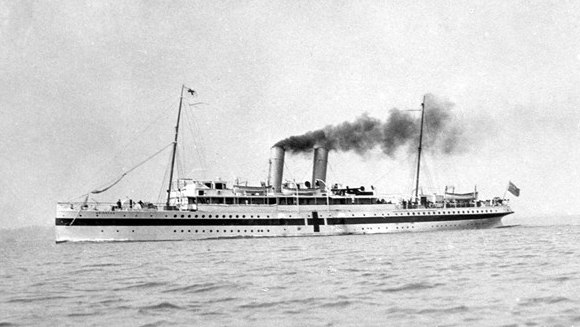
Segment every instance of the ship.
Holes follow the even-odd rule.
[[[184,92],[195,92],[182,85],[175,131],[169,181],[165,203],[138,202],[90,203],[87,195],[84,202],[57,202],[55,225],[56,242],[127,241],[168,241],[225,238],[264,237],[330,236],[356,234],[387,234],[391,233],[493,228],[502,226],[502,218],[514,212],[505,196],[485,200],[479,199],[477,191],[459,194],[446,189],[442,194],[421,194],[419,182],[425,107],[425,98],[421,107],[421,122],[414,194],[404,197],[388,197],[379,195],[374,188],[357,187],[353,188],[336,183],[327,183],[327,169],[330,149],[320,146],[312,149],[313,160],[311,181],[300,182],[284,180],[284,164],[286,151],[283,146],[274,145],[270,151],[268,181],[255,186],[237,181],[230,183],[219,178],[207,180],[188,178],[173,179],[180,121]],[[100,193],[109,190],[117,181],[104,189],[91,192]]]

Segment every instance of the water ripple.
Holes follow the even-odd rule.
[[[363,326],[388,321],[389,325],[402,326],[428,325],[451,326],[475,325],[570,326],[580,323],[580,294],[579,261],[580,226],[522,227],[502,229],[401,234],[304,238],[277,238],[208,240],[203,242],[75,243],[54,246],[53,242],[9,242],[0,239],[0,245],[8,254],[3,257],[0,275],[0,326],[41,325],[109,325],[119,322],[139,326],[172,326],[176,325],[221,326],[253,325]]]

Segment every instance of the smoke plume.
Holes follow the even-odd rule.
[[[378,146],[386,155],[394,157],[399,149],[406,148],[413,151],[417,148],[420,129],[420,122],[421,116],[419,112],[414,113],[407,111],[402,111],[395,108],[391,110],[385,121],[371,117],[366,113],[357,118],[354,122],[344,122],[336,126],[329,125],[319,130],[308,132],[302,135],[292,136],[278,142],[274,146],[279,146],[292,153],[298,153],[309,152],[316,146],[324,147],[330,150],[341,151],[353,151],[359,155],[363,155]],[[425,100],[425,112],[423,136],[423,147],[427,150],[434,153],[449,154],[460,152],[464,149],[462,136],[463,132],[462,128],[454,119],[450,112],[454,104],[428,95]]]

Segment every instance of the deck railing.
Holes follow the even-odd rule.
[[[81,210],[104,211],[130,211],[137,210],[141,211],[146,210],[156,211],[163,208],[164,204],[152,203],[143,203],[133,202],[132,205],[127,202],[121,204],[120,206],[116,203],[98,202],[100,203],[90,202],[60,202],[56,204],[59,210],[67,210],[77,211]]]

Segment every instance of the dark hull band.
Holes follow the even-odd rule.
[[[273,219],[269,218],[259,219],[247,219],[241,218],[236,219],[220,218],[209,219],[189,218],[158,219],[152,218],[113,218],[109,219],[95,218],[56,218],[55,223],[56,226],[296,226],[305,225],[305,218],[289,218]],[[481,214],[459,215],[429,215],[423,216],[369,217],[321,218],[317,215],[313,218],[306,219],[307,225],[311,225],[316,227],[322,225],[345,225],[368,224],[389,224],[423,222],[435,222],[454,221],[486,219],[502,217],[510,213]]]

